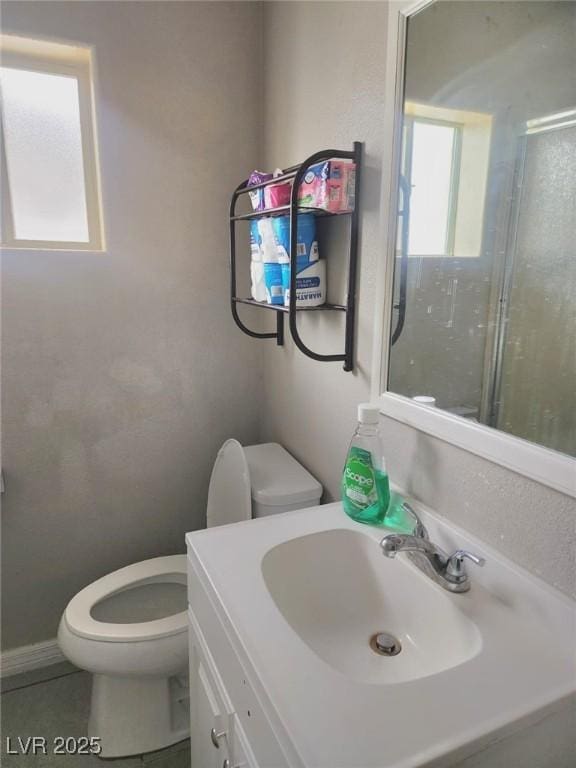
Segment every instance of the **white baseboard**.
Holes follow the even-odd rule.
[[[0,658],[0,676],[4,678],[13,675],[49,666],[66,660],[59,647],[56,639],[13,649],[1,653]]]

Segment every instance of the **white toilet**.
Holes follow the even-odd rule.
[[[186,571],[186,555],[172,555],[135,563],[102,577],[79,592],[69,603],[60,622],[58,640],[64,655],[77,666],[93,673],[92,701],[88,727],[89,737],[100,737],[101,757],[112,758],[158,750],[189,736],[189,716]],[[211,476],[207,509],[207,526],[226,524],[320,504],[322,486],[280,445],[271,443],[243,448],[236,440],[228,440],[219,451]]]

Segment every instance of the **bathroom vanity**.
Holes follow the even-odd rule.
[[[387,530],[354,523],[337,503],[193,533],[187,535],[190,638],[192,766],[221,768],[305,766],[311,768],[407,768],[416,766],[490,768],[507,765],[525,768],[568,768],[573,765],[576,674],[574,655],[575,604],[483,544],[422,507],[417,507],[433,542],[448,552],[464,547],[486,558],[485,568],[469,567],[471,590],[464,594],[449,593],[415,566],[403,552],[392,559],[383,557],[379,542]],[[401,650],[395,656],[378,653],[373,637],[381,631],[392,634]]]

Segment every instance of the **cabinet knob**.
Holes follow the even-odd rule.
[[[223,761],[222,768],[243,768],[241,767],[247,764],[245,763],[238,764],[232,765],[232,764],[228,758],[227,758]]]
[[[210,734],[211,740],[215,748],[220,748],[219,740],[226,735],[226,731],[217,732],[215,728],[212,728]]]

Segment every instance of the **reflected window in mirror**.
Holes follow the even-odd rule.
[[[432,396],[438,408],[576,457],[576,2],[450,2],[434,2],[408,19],[404,79],[404,94],[390,354],[388,370],[388,391],[408,397]]]

